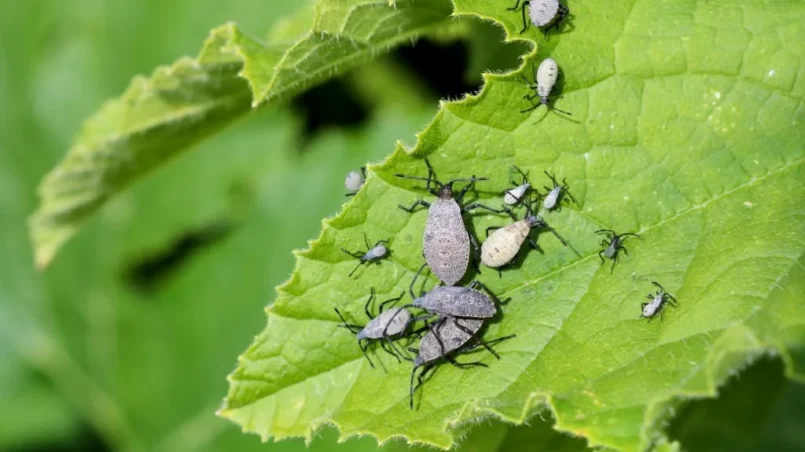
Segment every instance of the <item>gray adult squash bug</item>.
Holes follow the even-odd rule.
[[[417,200],[410,207],[398,206],[411,214],[419,204],[428,208],[428,216],[423,237],[423,254],[434,275],[446,285],[453,286],[463,277],[470,260],[470,245],[477,249],[477,244],[467,231],[462,215],[476,208],[481,208],[494,213],[508,212],[508,209],[500,210],[475,202],[462,207],[460,204],[464,196],[474,185],[476,181],[489,180],[484,177],[476,177],[457,179],[442,183],[435,179],[435,173],[429,161],[424,159],[428,170],[428,177],[411,176],[400,174],[395,175],[401,178],[427,181],[426,190],[438,198],[433,204],[423,200]],[[454,194],[452,185],[457,182],[469,182],[456,196]],[[433,182],[439,189],[431,188]]]

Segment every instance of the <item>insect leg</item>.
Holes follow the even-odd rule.
[[[504,341],[507,340],[511,339],[516,337],[516,334],[512,334],[510,335],[509,335],[494,339],[487,342],[488,345],[492,346]]]
[[[555,177],[556,176],[552,174],[547,171],[543,171],[546,176],[550,179],[552,183],[554,188],[558,186],[560,186],[559,185]]]
[[[544,254],[544,252],[539,246],[535,240],[531,237],[528,237],[527,240],[529,244],[534,250],[538,251],[542,254]]]
[[[485,342],[486,345],[490,347],[506,340],[512,339],[512,338],[516,337],[516,333],[511,335],[509,335]],[[475,344],[469,345],[461,349],[463,351],[468,351],[473,350],[482,344],[477,343]]]
[[[502,226],[491,226],[486,228],[486,237],[488,238],[490,234],[489,233],[490,230],[495,230],[503,228]]]
[[[627,238],[631,237],[635,237],[640,238],[640,235],[633,233],[624,233],[619,236],[618,237],[622,244]]]
[[[429,202],[422,200],[417,200],[409,207],[405,207],[401,205],[398,205],[399,208],[406,211],[410,213],[412,213],[417,206],[421,205],[427,208],[430,208],[431,204]]]
[[[415,275],[409,287],[409,292],[411,296],[412,300],[414,300],[417,298],[414,294],[413,288],[418,278],[422,271],[427,265],[427,263],[423,263]]]
[[[456,202],[461,203],[461,201],[467,192],[472,189],[475,185],[476,180],[474,175],[470,181],[454,198]]]
[[[676,308],[677,302],[675,298],[669,294],[665,293],[665,297],[667,297],[667,301],[672,307]]]
[[[469,362],[462,363],[457,361],[452,357],[446,357],[446,359],[449,363],[458,368],[483,367],[487,367],[489,366],[479,361]]]
[[[611,275],[614,271],[614,266],[616,265],[618,258],[618,254],[616,253],[613,258],[613,262],[611,268]]]
[[[488,350],[492,355],[498,359],[501,357],[491,348],[491,346],[481,339],[475,336],[475,332],[466,328],[466,327],[462,325],[457,321],[454,322],[457,328],[468,334],[479,344]]]
[[[564,178],[563,181],[563,186],[562,186],[564,194],[575,204],[578,205],[577,201],[575,199],[570,192],[566,182]],[[565,112],[555,108],[553,109],[567,114],[571,114],[569,112]]]
[[[547,36],[547,33],[550,29],[554,28],[558,31],[561,23],[566,17],[569,13],[569,9],[565,6],[559,3],[557,17],[550,26],[545,29],[545,33]]]
[[[512,298],[508,298],[502,301],[493,293],[482,283],[479,281],[475,280],[470,283],[468,287],[471,288],[479,287],[485,291],[495,303],[499,305],[503,305],[509,302]]]
[[[605,264],[604,263],[604,258],[602,254],[606,251],[605,250],[601,250],[598,254],[600,259],[601,259],[601,265]]]
[[[570,112],[565,110],[562,110],[552,105],[548,108],[550,108],[551,112],[565,114],[563,115],[572,116],[574,115]],[[572,198],[572,196],[570,196],[574,203],[576,202]]]
[[[435,331],[434,336],[439,344],[440,348],[440,353],[442,356],[445,355],[445,347],[440,336],[440,327],[445,323],[446,318],[441,318],[431,329]],[[459,326],[457,319],[454,323]]]
[[[425,320],[426,324],[422,327],[418,329],[411,332],[411,334],[421,339],[421,333],[428,331],[432,324],[427,324],[427,320],[435,316],[435,314],[425,314],[420,316],[414,317],[411,322],[412,324],[420,320]],[[418,353],[417,349],[414,353]],[[409,346],[409,352],[411,349]]]
[[[656,281],[652,281],[651,284],[652,284],[659,288],[662,293],[665,293],[665,289],[657,282]]]
[[[413,398],[415,389],[414,384],[414,380],[418,367],[413,367],[412,369],[409,386],[409,409],[413,410]],[[418,384],[417,387],[419,386]]]
[[[402,299],[404,295],[404,290],[398,297],[389,299],[380,304],[379,311],[381,314],[384,310],[386,305],[391,303],[392,304]]]
[[[480,208],[487,210],[494,213],[499,213],[510,212],[510,209],[506,208],[500,209],[496,209],[482,204],[477,202],[475,202],[462,207],[462,213],[468,212],[473,209]]]
[[[348,323],[340,312],[337,308],[333,308],[343,323],[342,327],[349,329],[352,333],[356,334],[364,328],[358,325]]]
[[[358,343],[359,347],[372,368],[376,368],[375,367],[373,363],[369,357],[367,351],[369,344],[369,339],[363,339],[358,341]]]
[[[517,165],[513,165],[512,167],[515,171],[521,175],[522,179],[521,185],[522,184],[529,183],[528,176],[529,172],[523,172]]]
[[[396,349],[391,349],[387,348],[391,345],[390,339],[389,341],[387,337],[386,340],[381,340],[380,343],[381,348],[387,353],[395,357],[398,362],[401,362],[401,360],[397,353]]]
[[[569,246],[568,242],[551,227],[546,225],[546,227],[565,247],[569,247]]]
[[[520,34],[524,33],[528,27],[528,23],[526,20],[526,14],[525,12],[526,6],[530,4],[530,0],[525,0],[527,1],[523,1],[521,8],[523,25],[523,29],[520,32]]]
[[[480,248],[476,239],[473,234],[467,232],[470,239],[471,246],[474,252],[472,256],[472,261],[475,271],[480,274],[481,273],[480,264],[481,259],[480,258]]]
[[[432,182],[440,186],[441,184],[437,179],[436,173],[431,164],[428,158],[424,159],[428,172],[426,188],[429,192],[433,193],[430,186]]]
[[[628,249],[624,246],[622,245],[618,247],[618,249],[623,250],[626,255],[629,256]]]
[[[358,259],[362,259],[364,255],[363,253],[355,252],[351,252],[343,248],[341,248],[341,251],[350,256]]]
[[[369,308],[372,301],[374,300],[375,296],[375,291],[373,287],[371,287],[370,290],[370,296],[365,305],[364,309],[367,316],[370,320],[374,319],[374,317],[371,313]]]
[[[532,105],[532,107],[525,109],[520,111],[520,113],[527,113],[534,110],[538,108],[541,104],[537,103],[537,104]]]
[[[516,2],[514,6],[509,8],[507,8],[507,10],[512,11],[517,10],[520,3],[520,0],[516,0]]]
[[[422,369],[418,377],[416,386],[414,386],[414,378],[416,374],[417,367],[413,368],[410,381],[410,387],[409,406],[413,411],[413,399],[415,391],[422,385],[425,377],[435,366],[431,364],[426,364]]]

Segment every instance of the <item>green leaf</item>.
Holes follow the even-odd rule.
[[[572,3],[572,21],[546,42],[534,27],[522,36],[540,45],[518,74],[487,75],[483,93],[444,106],[410,151],[400,145],[386,163],[370,166],[367,184],[339,215],[325,221],[321,235],[304,251],[297,252],[297,268],[267,311],[268,325],[240,358],[220,414],[265,439],[312,435],[318,425],[335,424],[343,435],[370,434],[382,441],[396,437],[448,448],[467,423],[489,415],[520,424],[543,404],[554,412],[558,429],[586,437],[591,444],[626,450],[641,450],[652,444],[673,449],[661,433],[675,405],[686,398],[715,396],[717,386],[749,358],[774,350],[783,358],[789,378],[805,379],[805,244],[804,127],[805,6],[800,2],[725,1],[672,3],[650,0],[617,3],[591,0]],[[477,174],[490,177],[479,196],[494,205],[507,185],[510,164],[530,170],[537,188],[548,182],[542,171],[547,169],[566,179],[578,203],[544,215],[570,241],[578,255],[547,235],[539,241],[546,254],[526,253],[502,277],[485,270],[479,279],[501,297],[511,297],[500,320],[490,323],[485,338],[517,333],[517,338],[498,345],[501,361],[479,352],[488,369],[440,368],[418,394],[418,410],[407,408],[410,367],[375,353],[388,370],[372,369],[363,358],[353,336],[339,326],[333,306],[362,323],[362,306],[371,286],[385,299],[404,291],[421,262],[421,240],[426,212],[409,215],[396,207],[425,196],[422,185],[396,179],[394,173],[425,174],[422,156],[429,156],[441,179]],[[544,107],[523,115],[528,92],[517,75],[532,77],[530,66],[550,54],[565,74],[557,107],[573,112],[572,119],[548,113]],[[360,248],[365,232],[371,240],[390,237],[391,259],[380,266],[365,267],[354,281],[346,276],[355,263],[338,248]],[[493,0],[456,0],[456,12],[498,20],[512,37],[519,31],[520,14]],[[600,227],[641,233],[612,272],[598,260]],[[666,309],[663,321],[645,322],[638,314],[653,281],[658,281],[680,301],[678,309]],[[474,232],[505,223],[505,218],[478,214],[470,219]]]
[[[294,23],[284,23],[271,35],[278,39],[264,44],[248,37],[231,23],[213,30],[197,59],[183,58],[170,66],[158,68],[150,78],[136,77],[121,98],[108,102],[86,122],[65,159],[45,177],[39,189],[40,207],[29,221],[38,268],[48,266],[58,250],[106,200],[134,181],[200,140],[214,133],[249,111],[249,105],[285,99],[325,79],[346,71],[378,54],[428,33],[444,33],[456,27],[449,20],[451,9],[450,0],[442,0],[426,3],[410,0],[391,7],[381,0],[319,0],[312,26],[301,37],[298,30],[310,20],[300,14]]]

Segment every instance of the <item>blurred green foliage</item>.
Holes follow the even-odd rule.
[[[303,247],[320,229],[320,219],[337,211],[343,201],[342,180],[346,171],[390,154],[396,139],[411,141],[435,113],[435,104],[423,87],[385,59],[354,73],[355,92],[376,108],[368,122],[358,131],[328,130],[301,147],[301,119],[283,107],[254,114],[142,181],[105,207],[46,273],[35,272],[25,222],[35,205],[35,188],[41,177],[61,159],[80,123],[106,99],[118,95],[133,76],[196,51],[211,27],[233,19],[246,31],[260,37],[276,20],[304,5],[298,2],[154,0],[125,1],[75,0],[64,2],[32,0],[0,2],[0,254],[0,401],[0,450],[26,450],[59,445],[85,451],[87,429],[113,450],[305,450],[299,439],[268,446],[214,415],[235,357],[264,325],[263,308],[294,265],[290,249]],[[756,368],[716,401],[687,404],[671,431],[674,437],[694,445],[689,450],[761,449],[766,443],[778,449],[803,450],[803,389],[782,379],[778,363],[764,361]],[[551,420],[535,417],[530,426],[510,427],[493,421],[473,428],[463,442],[462,451],[512,450],[529,446],[535,450],[584,450],[584,441],[554,433]],[[204,235],[205,230],[221,232],[169,272],[152,272],[134,279],[134,267],[182,242],[182,237]],[[493,26],[473,24],[476,30],[468,77],[476,77],[481,68],[506,68],[517,54],[490,45],[490,38],[501,34]],[[312,451],[334,450],[337,433],[327,428],[311,444]],[[339,448],[352,451],[375,451],[376,443],[368,437],[349,441]],[[755,429],[729,430],[743,416],[742,425],[754,425]],[[408,449],[394,442],[387,450]],[[728,436],[733,442],[713,441]]]

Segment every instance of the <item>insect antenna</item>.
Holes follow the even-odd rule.
[[[572,116],[572,113],[564,110],[559,109],[555,107],[551,106],[549,109],[554,112],[561,113],[568,116]]]
[[[365,263],[367,262],[362,260],[354,267],[354,269],[349,273],[348,277],[351,277],[359,267]]]
[[[387,305],[389,304],[393,304],[397,302],[402,299],[404,295],[404,291],[397,297],[386,300],[380,304],[379,308],[379,312],[382,313]]]
[[[414,407],[413,402],[415,388],[414,387],[414,380],[416,373],[419,368],[415,365],[412,370],[410,379],[409,388],[409,407],[412,411]]]
[[[569,247],[569,243],[561,236],[557,233],[555,229],[547,225],[546,226],[546,227],[565,247]]]
[[[343,323],[342,325],[339,325],[339,327],[343,327],[348,329],[352,333],[356,334],[364,328],[358,325],[348,323],[340,312],[337,308],[333,308]]]
[[[415,275],[409,287],[409,292],[412,299],[413,301],[417,298],[415,294],[414,293],[413,288],[419,276],[424,269],[427,265],[427,263],[423,263]]]
[[[472,177],[470,178],[461,178],[453,179],[449,181],[442,185],[447,185],[452,186],[454,183],[459,182],[468,182],[473,183],[479,181],[485,181],[490,179],[487,177]]]
[[[368,338],[363,340],[359,340],[359,347],[363,353],[364,356],[369,363],[372,368],[376,368],[375,367],[368,355],[367,350],[369,346],[369,342]]]

